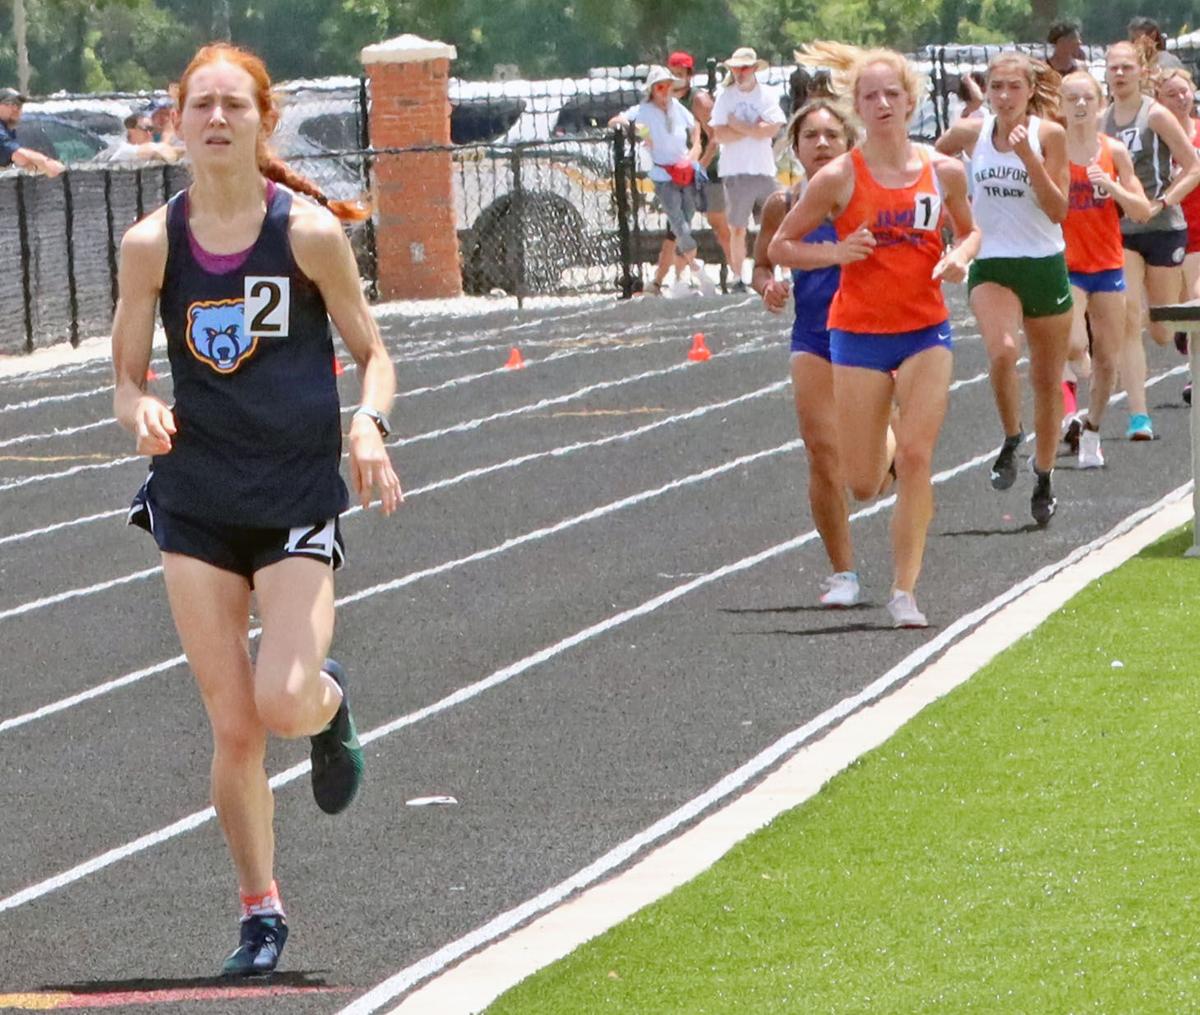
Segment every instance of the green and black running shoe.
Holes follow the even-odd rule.
[[[347,678],[343,667],[333,659],[327,659],[322,667],[342,688],[343,700],[329,726],[321,732],[311,737],[311,778],[314,797],[320,809],[328,814],[336,814],[346,809],[353,800],[362,781],[364,760],[355,725],[348,706]]]
[[[243,977],[265,975],[274,972],[288,935],[286,919],[280,914],[251,916],[241,921],[239,947],[224,960],[221,974],[226,977]]]

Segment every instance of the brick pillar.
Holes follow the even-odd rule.
[[[374,188],[378,220],[377,244],[380,294],[386,299],[459,296],[462,291],[450,152],[434,151],[379,156],[375,163]],[[361,55],[370,84],[370,139],[375,149],[419,147],[450,144],[449,62],[457,56],[454,46],[406,35],[364,48]]]

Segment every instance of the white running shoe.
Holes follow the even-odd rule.
[[[899,628],[924,628],[928,626],[927,618],[917,607],[914,596],[910,593],[901,591],[894,591],[887,605],[887,609],[892,618],[894,627]]]
[[[686,279],[679,278],[671,285],[666,294],[668,298],[672,299],[685,298],[691,296],[692,292]]]
[[[1077,462],[1078,469],[1090,469],[1103,468],[1105,464],[1099,432],[1090,430],[1084,427],[1080,435]]]
[[[717,292],[715,283],[705,270],[701,268],[698,273],[698,279],[701,295],[707,297],[715,296]]]
[[[837,572],[822,581],[822,587],[823,591],[819,600],[822,606],[833,608],[844,608],[858,605],[861,600],[860,586],[857,574],[853,571]]]

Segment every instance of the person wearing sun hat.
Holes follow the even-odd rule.
[[[23,147],[17,139],[16,132],[26,97],[12,87],[0,88],[0,168],[6,168],[13,165],[54,178],[64,171],[65,167],[62,163],[33,149]]]
[[[715,295],[715,286],[695,257],[697,242],[691,231],[691,220],[696,210],[695,172],[700,153],[700,137],[695,117],[672,95],[678,84],[677,78],[666,67],[654,66],[650,70],[643,86],[643,102],[610,121],[614,126],[623,121],[635,123],[638,138],[650,156],[651,164],[648,175],[675,239],[676,282],[669,295],[686,295],[687,287],[682,278],[682,269],[690,265],[704,295]]]
[[[740,47],[723,63],[730,73],[726,86],[716,98],[710,121],[714,135],[721,146],[721,170],[730,230],[730,264],[735,277],[734,292],[746,292],[742,276],[746,254],[746,237],[751,216],[778,187],[772,141],[786,122],[777,92],[763,87],[756,74],[768,66],[751,47]]]

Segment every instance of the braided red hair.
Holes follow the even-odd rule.
[[[341,221],[360,221],[370,217],[370,208],[357,201],[330,200],[315,183],[293,169],[271,152],[267,140],[278,124],[279,114],[269,75],[263,62],[258,56],[238,46],[220,42],[207,45],[198,50],[181,77],[178,88],[178,105],[181,110],[186,104],[189,81],[194,73],[203,67],[213,63],[224,62],[240,68],[250,76],[254,83],[254,97],[262,122],[262,130],[259,136],[257,158],[259,170],[267,178],[308,196],[327,208]]]

